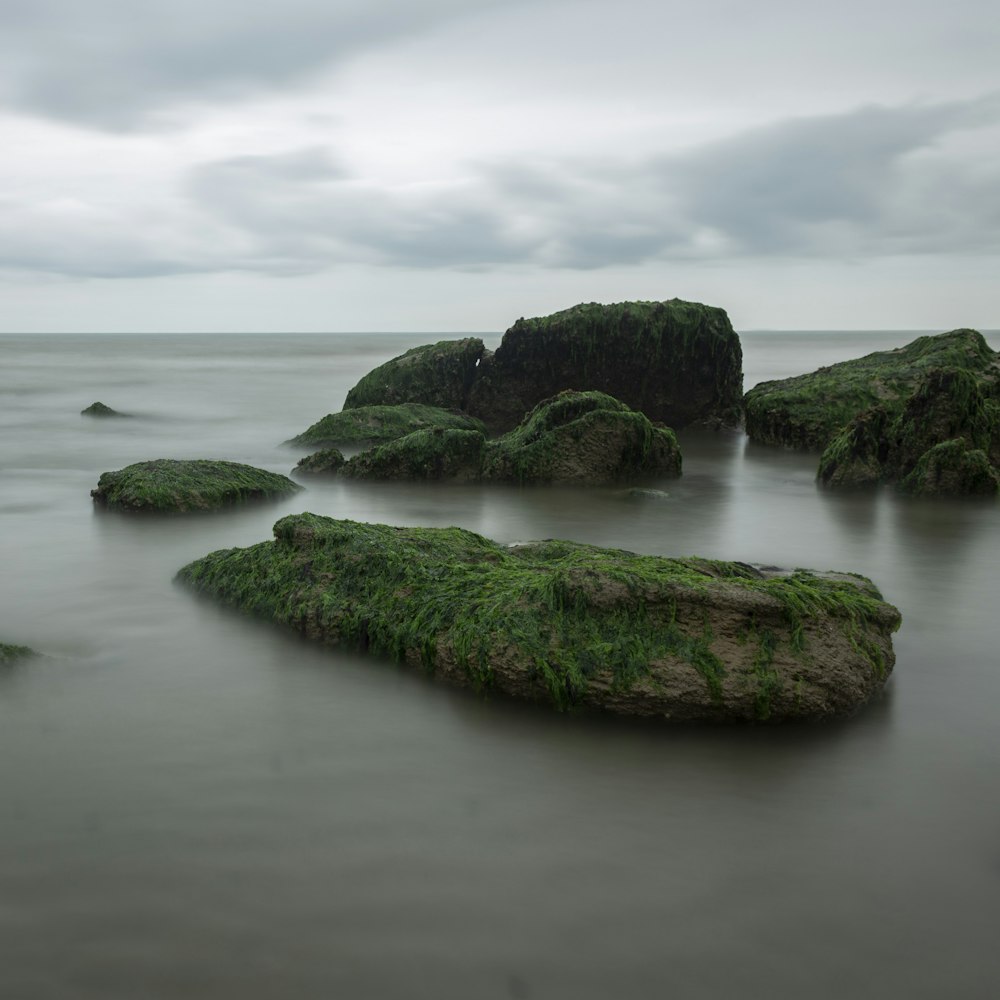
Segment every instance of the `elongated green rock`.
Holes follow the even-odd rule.
[[[362,406],[326,416],[299,435],[291,439],[286,444],[324,447],[394,440],[419,430],[428,430],[437,428],[486,431],[482,422],[460,413],[418,403],[393,405]]]
[[[180,580],[249,614],[285,625],[326,643],[392,656],[458,685],[567,708],[585,706],[622,714],[711,721],[771,721],[824,718],[853,712],[881,688],[895,663],[890,635],[899,626],[899,614],[865,578],[842,574],[769,574],[743,564],[693,558],[669,559],[562,541],[549,541],[507,548],[463,529],[402,528],[332,519],[307,513],[278,520],[272,542],[215,552],[181,569]]]
[[[97,488],[90,493],[95,502],[111,508],[138,511],[176,511],[209,510],[244,502],[278,497],[299,491],[303,488],[286,477],[250,466],[226,461],[161,459],[131,465],[123,469],[101,474]]]
[[[29,647],[4,643],[0,643],[0,667],[12,665],[20,661],[38,656],[37,652]]]

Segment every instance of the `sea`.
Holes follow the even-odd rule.
[[[442,334],[2,335],[0,343],[0,641],[30,645],[45,656],[0,670],[0,996],[8,1000],[135,1000],[627,998],[988,998],[1000,984],[1000,506],[996,501],[913,499],[891,492],[829,493],[814,483],[817,455],[752,444],[738,431],[682,431],[684,475],[636,496],[625,487],[555,488],[315,480],[288,501],[209,515],[135,518],[96,510],[89,495],[101,473],[152,458],[222,458],[287,473],[303,453],[282,443],[341,406],[348,389],[373,366]],[[882,696],[851,719],[814,726],[685,727],[567,714],[451,689],[388,661],[324,647],[220,607],[173,582],[178,568],[210,551],[267,540],[278,517],[300,511],[397,525],[462,526],[505,543],[556,537],[649,553],[853,571],[870,576],[902,613],[894,672]],[[922,331],[743,332],[745,387],[906,343]],[[104,420],[79,415],[95,399],[131,416]]]

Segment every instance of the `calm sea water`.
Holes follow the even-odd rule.
[[[228,458],[287,473],[299,455],[280,444],[341,404],[347,389],[369,368],[432,336],[83,336],[0,336],[0,639],[34,645],[49,657],[0,672],[0,993],[11,1000],[330,997],[346,998],[977,997],[995,996],[1000,875],[1000,671],[997,624],[1000,506],[816,491],[814,456],[749,445],[741,433],[684,433],[685,477],[663,484],[667,499],[631,499],[622,491],[325,482],[281,505],[204,517],[139,520],[95,512],[88,495],[101,472],[153,457]],[[895,673],[882,699],[848,722],[810,728],[682,729],[565,716],[449,690],[386,663],[320,648],[197,599],[171,582],[178,567],[213,549],[265,540],[276,517],[300,511],[399,524],[460,525],[504,541],[556,536],[645,551],[852,570],[870,575],[903,613]],[[744,334],[746,386],[910,341],[913,333]],[[78,411],[96,399],[135,415],[129,420],[86,420]]]

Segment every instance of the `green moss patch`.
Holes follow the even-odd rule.
[[[845,576],[830,578],[803,571],[773,579],[743,564],[701,559],[667,559],[555,540],[508,549],[463,529],[400,528],[300,514],[276,522],[273,542],[213,553],[181,569],[179,579],[248,613],[286,625],[314,638],[401,659],[457,684],[552,704],[558,708],[586,705],[623,713],[688,719],[753,720],[824,716],[851,711],[881,685],[892,663],[890,633],[900,624],[897,610],[886,604],[869,580]]]
[[[300,460],[293,470],[293,474],[320,475],[332,475],[338,472],[344,465],[346,461],[345,457],[337,448],[329,448],[312,454]]]
[[[291,439],[287,444],[324,447],[394,440],[419,430],[442,429],[453,429],[486,431],[482,422],[460,413],[418,403],[395,405],[380,405],[362,406],[326,416],[299,435]]]
[[[160,459],[131,465],[118,471],[102,473],[97,487],[91,494],[95,501],[110,508],[138,511],[167,511],[180,512],[215,509],[243,502],[281,497],[298,491],[302,488],[287,477],[249,466],[225,461]]]
[[[19,645],[0,643],[0,666],[4,666],[11,665],[22,660],[37,657],[39,654],[31,648]]]

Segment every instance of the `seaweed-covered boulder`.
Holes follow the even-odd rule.
[[[890,482],[909,492],[931,495],[991,494],[997,491],[998,476],[993,464],[1000,460],[1000,405],[986,394],[990,384],[976,373],[964,368],[940,368],[927,371],[901,406],[877,405],[857,416],[836,435],[821,455],[818,477],[823,486],[859,486]]]
[[[186,566],[179,573],[180,580],[247,613],[291,627],[314,639],[392,656],[455,684],[566,708],[580,705],[628,715],[725,722],[828,718],[851,713],[881,689],[894,664],[891,636],[901,618],[866,578],[843,574],[768,574],[745,565],[693,558],[668,559],[555,540],[507,548],[463,529],[402,528],[335,520],[306,513],[281,519],[274,525],[274,541],[213,553]]]
[[[746,393],[744,400],[746,432],[752,441],[800,448],[823,449],[850,422],[874,406],[883,406],[892,414],[900,409],[931,370],[944,367],[962,369],[975,373],[994,384],[1000,372],[997,356],[976,330],[959,329],[938,335],[921,337],[901,348],[869,354],[864,357],[821,368],[815,372],[787,379],[761,383]]]
[[[479,430],[435,429],[418,431],[401,438],[375,447],[350,458],[341,469],[341,474],[353,478],[387,480],[478,480],[481,475],[485,435]]]
[[[537,405],[517,429],[489,442],[481,432],[449,429],[417,432],[366,451],[345,462],[341,472],[349,477],[375,479],[477,480],[514,483],[599,485],[652,475],[681,475],[681,453],[674,433],[666,428],[654,426],[644,414],[630,410],[625,404],[601,393],[568,391]]]
[[[480,338],[466,338],[458,341],[443,341],[414,348],[376,368],[363,377],[348,393],[344,403],[344,410],[371,405],[393,405],[415,402],[445,409],[462,410],[486,347]]]
[[[25,646],[4,643],[0,643],[0,667],[11,666],[23,660],[33,658],[39,655],[35,650]]]
[[[292,474],[321,475],[331,475],[336,473],[345,465],[346,459],[342,452],[335,448],[330,448],[313,453],[297,462]]]
[[[99,401],[96,401],[81,411],[81,415],[96,417],[120,417],[127,416]]]
[[[131,465],[123,469],[101,474],[97,488],[90,493],[95,502],[109,508],[137,511],[165,511],[180,512],[215,509],[248,501],[276,498],[299,491],[303,488],[286,477],[250,466],[226,461],[161,459]]]
[[[394,440],[416,431],[438,428],[486,431],[482,422],[463,414],[433,406],[416,403],[361,406],[328,415],[285,444],[324,447]]]
[[[486,444],[482,476],[486,480],[507,482],[600,485],[646,476],[680,476],[682,463],[680,449],[672,429],[654,426],[645,414],[632,410],[622,402],[599,392],[566,391],[537,405],[514,430]]]
[[[742,390],[742,351],[738,337],[723,309],[675,299],[662,302],[629,302],[614,304],[581,304],[549,316],[518,320],[505,334],[496,352],[483,357],[465,409],[485,422],[491,432],[502,432],[515,427],[536,404],[564,390],[597,390],[618,399],[654,420],[679,429],[697,421],[736,425],[740,421]]]

